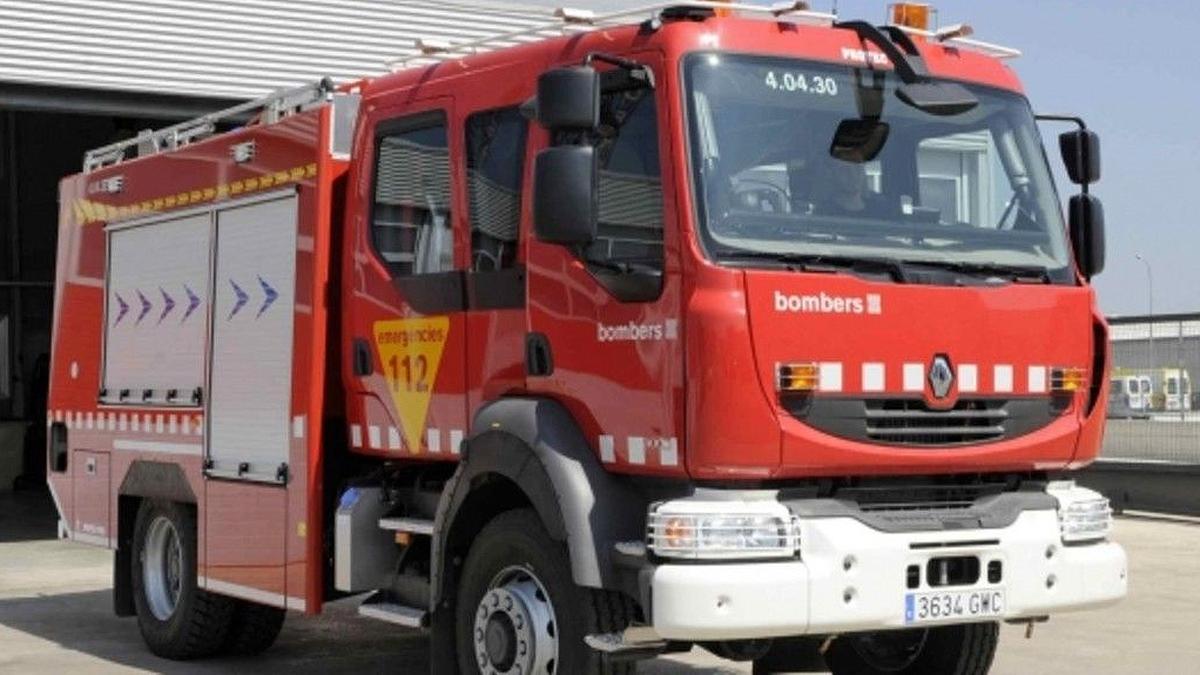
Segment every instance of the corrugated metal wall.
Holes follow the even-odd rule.
[[[416,38],[465,41],[549,21],[549,8],[517,5],[400,0],[0,0],[0,82],[222,98],[253,98],[279,88],[310,82],[327,75],[340,82],[385,72],[389,61],[415,52]]]

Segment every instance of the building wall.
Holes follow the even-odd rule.
[[[552,21],[549,8],[496,4],[485,9],[448,0],[253,0],[2,0],[0,8],[0,82],[121,91],[243,99],[257,97],[279,88],[313,82],[327,75],[340,83],[386,72],[390,60],[417,53],[417,39],[464,42]]]

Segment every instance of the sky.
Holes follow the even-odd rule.
[[[1106,217],[1107,267],[1094,281],[1102,310],[1108,315],[1138,315],[1150,312],[1149,277],[1153,280],[1153,313],[1200,312],[1200,198],[1200,163],[1200,66],[1194,61],[1200,52],[1200,3],[1192,0],[995,0],[933,0],[941,26],[966,22],[974,28],[976,38],[1020,49],[1024,55],[1009,62],[1022,80],[1035,112],[1078,114],[1101,136],[1102,178],[1091,191],[1103,201]],[[884,22],[888,0],[836,0],[838,16]],[[1061,170],[1055,135],[1068,127],[1047,125],[1042,129],[1051,163],[1056,170],[1059,193],[1064,200],[1076,190]],[[604,7],[644,5],[649,1],[532,0],[535,4]],[[812,9],[828,11],[835,0],[811,0]]]

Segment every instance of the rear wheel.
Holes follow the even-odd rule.
[[[148,500],[142,502],[137,516],[132,544],[132,584],[139,627],[144,640],[151,651],[161,657],[180,660],[208,656],[220,650],[227,636],[228,627],[235,605],[231,599],[207,593],[197,587],[196,549],[197,541],[194,515],[185,506],[171,502]]]
[[[533,510],[523,509],[503,513],[486,526],[473,543],[464,564],[456,613],[456,648],[460,671],[466,675],[565,675],[634,672],[632,663],[604,667],[598,655],[584,644],[584,635],[623,629],[632,619],[632,603],[620,594],[575,586],[564,545],[551,539]]]
[[[990,669],[998,641],[999,628],[997,623],[983,623],[948,626],[925,629],[912,629],[843,635],[833,642],[827,654],[828,665],[834,675],[877,675],[881,674],[918,675],[985,675]]]

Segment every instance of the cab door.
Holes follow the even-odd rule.
[[[345,267],[347,295],[345,333],[349,341],[349,441],[352,449],[374,455],[454,459],[466,428],[465,375],[465,264],[462,191],[453,169],[460,151],[450,98],[436,98],[396,107],[383,106],[368,110],[358,143],[363,158],[354,181],[356,204],[352,206],[351,255]]]
[[[528,377],[528,390],[561,400],[578,420],[601,462],[621,472],[678,476],[683,470],[683,353],[679,321],[681,296],[680,245],[669,133],[670,98],[664,85],[657,88],[616,68],[601,72],[601,125],[586,141],[594,147],[598,158],[598,230],[596,240],[584,247],[572,248],[531,240],[528,247],[530,332],[541,337],[550,367]],[[653,70],[656,82],[666,82],[659,53],[642,52],[622,55]],[[541,131],[540,142],[559,142]]]

